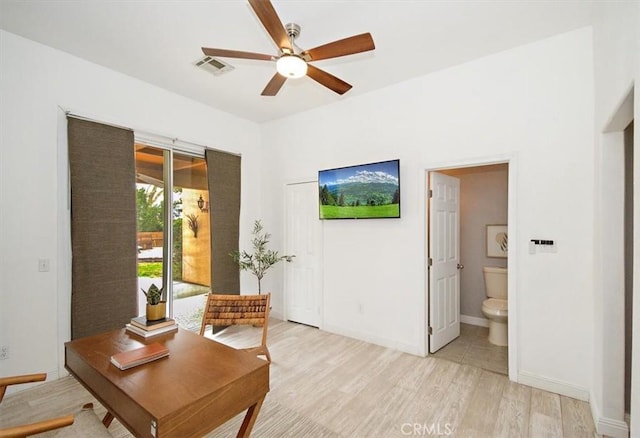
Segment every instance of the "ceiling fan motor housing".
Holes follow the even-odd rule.
[[[289,23],[285,25],[285,29],[289,37],[294,40],[300,35],[301,30],[300,26],[295,23]]]

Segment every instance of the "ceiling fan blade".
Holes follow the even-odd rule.
[[[368,51],[375,49],[375,45],[370,33],[362,33],[364,34],[357,35],[336,41],[304,51],[301,55],[304,57],[307,55],[314,61],[348,55]]]
[[[263,91],[260,95],[267,96],[275,96],[279,91],[285,82],[287,78],[283,76],[278,73],[276,73],[272,78]]]
[[[293,51],[288,35],[284,27],[273,6],[269,0],[249,0],[249,3],[257,16],[279,49],[287,48],[289,51]]]
[[[331,74],[312,65],[308,64],[307,75],[314,80],[319,83],[339,94],[342,95],[351,89],[353,86],[332,75]]]
[[[269,61],[273,60],[273,56],[269,55],[250,52],[231,50],[212,48],[207,48],[203,47],[202,50],[205,55],[209,56],[220,57],[239,58],[246,59],[265,60]]]

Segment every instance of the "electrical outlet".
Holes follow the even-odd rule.
[[[9,346],[0,346],[0,360],[4,360],[9,359]]]

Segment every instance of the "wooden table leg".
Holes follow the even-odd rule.
[[[103,425],[107,428],[109,428],[109,427],[112,422],[114,418],[113,414],[110,413],[112,412],[107,411],[102,421]]]
[[[264,400],[266,393],[265,396],[261,397],[257,402],[248,409],[240,429],[237,435],[237,438],[249,438],[251,432],[256,420]]]

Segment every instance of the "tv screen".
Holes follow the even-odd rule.
[[[349,219],[400,218],[400,180],[399,159],[386,161],[325,170],[320,170],[318,175],[319,189],[319,219]]]

